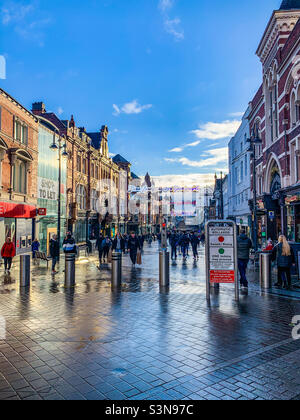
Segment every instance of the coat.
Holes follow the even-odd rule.
[[[277,266],[281,268],[287,268],[291,267],[291,265],[295,263],[295,256],[292,246],[291,249],[291,255],[289,256],[283,256],[282,253],[282,247],[283,247],[282,243],[279,243],[273,250],[272,255],[272,259],[273,261],[277,260]]]
[[[77,251],[75,239],[72,237],[67,237],[63,242],[63,249],[65,253],[65,254],[69,254],[74,253],[76,254]]]
[[[119,238],[120,240],[120,249],[123,251],[125,248],[125,242],[123,238],[121,237]],[[117,237],[113,240],[112,247],[112,249],[115,250],[117,249],[118,238]]]
[[[9,243],[5,242],[1,250],[1,256],[4,258],[12,258],[16,255],[16,251],[15,246],[13,243],[14,242]]]
[[[138,249],[141,249],[141,247],[139,239],[136,237],[132,238],[131,236],[128,241],[128,249],[129,249],[133,252],[137,252]]]
[[[250,255],[250,251],[252,247],[252,243],[250,239],[244,234],[241,234],[237,239],[237,243],[238,259],[242,260],[246,260],[249,261]]]
[[[50,244],[50,254],[51,258],[54,258],[59,256],[60,252],[60,246],[58,241],[53,239],[51,239]]]

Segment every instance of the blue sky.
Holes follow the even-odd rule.
[[[264,30],[273,10],[279,7],[281,0],[213,0],[85,0],[51,0],[14,1],[2,0],[1,5],[0,54],[5,56],[7,64],[7,79],[0,81],[1,87],[30,109],[32,101],[45,101],[47,110],[57,112],[64,120],[74,114],[77,125],[86,127],[88,131],[95,131],[106,123],[110,130],[110,152],[121,154],[133,163],[133,171],[140,175],[149,171],[150,175],[161,176],[161,182],[184,179],[186,183],[205,182],[217,171],[226,169],[226,147],[230,138],[238,126],[240,117],[261,83],[261,67],[255,52]]]

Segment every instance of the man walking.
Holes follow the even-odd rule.
[[[59,258],[60,251],[60,247],[57,234],[56,236],[55,234],[52,239],[50,241],[50,254],[52,261],[52,273],[53,275],[57,274],[57,271],[55,269],[57,263]]]
[[[195,234],[197,233],[193,233],[191,236],[190,240],[192,247],[193,252],[194,260],[197,260],[198,258],[198,252],[199,240],[198,235]]]
[[[178,236],[175,231],[171,234],[171,235],[169,240],[171,248],[171,259],[174,260],[174,259],[177,260],[177,252],[178,240]]]
[[[99,254],[99,267],[101,267],[103,255],[103,245],[104,237],[102,233],[100,233],[97,239],[96,246],[97,249]]]
[[[128,241],[128,249],[130,253],[130,257],[132,262],[132,265],[134,266],[136,265],[137,257],[137,253],[141,248],[140,242],[138,238],[135,234],[136,233],[132,232],[130,237]]]
[[[238,250],[238,266],[241,278],[240,282],[242,287],[243,288],[247,289],[248,287],[248,283],[246,275],[247,267],[249,262],[250,256],[250,251],[252,247],[252,243],[251,241],[247,236],[244,231],[238,236],[237,242]]]

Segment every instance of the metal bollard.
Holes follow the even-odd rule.
[[[270,289],[272,286],[271,264],[271,254],[269,253],[261,253],[259,258],[260,266],[260,285],[262,289]]]
[[[122,280],[122,255],[121,253],[113,252],[112,255],[112,269],[111,276],[112,288],[115,289],[119,289],[121,288]]]
[[[31,274],[30,271],[30,255],[21,255],[20,258],[20,287],[29,287],[30,285]]]
[[[159,254],[159,279],[160,287],[163,288],[168,288],[170,284],[170,254],[168,251],[162,250]]]
[[[65,255],[65,287],[67,288],[71,288],[75,286],[75,266],[76,254],[70,253],[66,254]]]

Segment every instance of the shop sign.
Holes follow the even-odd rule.
[[[269,216],[270,220],[274,220],[275,218],[275,212],[273,211],[269,211]]]
[[[58,182],[56,181],[38,177],[38,198],[41,199],[45,199],[54,201],[57,200],[58,184]]]
[[[290,204],[295,202],[300,201],[300,194],[297,195],[286,197],[285,202],[286,204]]]
[[[38,215],[41,216],[46,216],[47,214],[47,209],[45,208],[39,208],[38,211]]]

